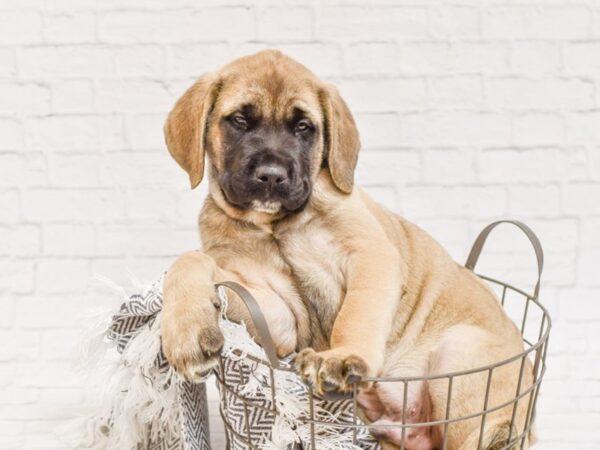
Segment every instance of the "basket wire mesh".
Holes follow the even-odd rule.
[[[528,293],[510,284],[481,274],[476,274],[496,289],[501,304],[504,308],[509,303],[522,303],[522,312],[515,324],[520,328],[524,349],[521,353],[489,365],[450,373],[408,377],[369,377],[362,381],[374,383],[398,383],[402,385],[403,407],[401,418],[405,418],[409,383],[442,381],[446,383],[446,402],[444,418],[425,422],[409,423],[378,424],[376,428],[395,428],[401,430],[401,441],[397,448],[405,450],[407,430],[422,427],[435,427],[441,431],[441,450],[452,450],[448,443],[449,427],[460,422],[479,421],[479,438],[473,449],[484,450],[484,432],[488,418],[505,407],[511,410],[508,435],[500,444],[496,443],[493,450],[524,449],[530,444],[529,437],[532,432],[540,386],[546,370],[546,359],[551,322],[548,312],[539,300],[540,279],[543,266],[543,253],[539,241],[531,229],[522,223],[515,221],[498,221],[487,226],[480,234],[473,245],[465,266],[473,271],[485,242],[491,230],[501,223],[510,223],[520,228],[529,239],[535,251],[538,265],[538,278],[533,293]],[[279,413],[276,406],[277,387],[274,370],[294,371],[289,366],[283,365],[278,360],[266,322],[255,300],[248,291],[237,283],[223,282],[216,285],[229,288],[238,294],[248,308],[256,327],[259,341],[265,350],[268,359],[261,359],[248,355],[244,356],[268,369],[270,381],[271,402],[266,405],[250,396],[241,393],[226,381],[224,366],[225,360],[221,356],[216,375],[217,384],[221,395],[220,412],[224,425],[228,449],[235,448],[259,449],[250,424],[251,411],[260,410],[276,417]],[[308,387],[309,397],[307,422],[310,428],[310,441],[297,444],[296,448],[318,449],[315,437],[318,427],[324,426],[352,432],[352,444],[358,446],[360,442],[357,436],[359,430],[371,430],[375,425],[361,421],[357,398],[358,388],[354,383],[352,398],[353,413],[351,422],[335,423],[322,421],[315,416],[315,402],[319,401],[312,393],[312,389]],[[478,374],[485,377],[485,388],[481,410],[463,415],[453,415],[452,406],[453,388],[459,378]],[[490,394],[494,373],[512,364],[518,364],[518,376],[514,397],[490,407]],[[228,417],[225,398],[228,394],[243,403],[244,432],[240,433]],[[521,428],[517,426],[517,408],[527,408]],[[251,375],[244,372],[242,365],[238,365],[239,379],[243,383]],[[524,383],[524,375],[530,366],[532,373],[532,383]]]

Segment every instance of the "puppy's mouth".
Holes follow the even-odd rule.
[[[254,200],[251,202],[251,206],[255,211],[270,214],[276,214],[280,212],[282,207],[281,202],[275,201],[264,201]]]
[[[248,181],[247,179],[229,174],[224,174],[219,181],[219,186],[227,202],[235,207],[273,215],[287,214],[300,212],[307,204],[313,189],[309,180],[298,182],[284,190],[265,190],[264,187]]]

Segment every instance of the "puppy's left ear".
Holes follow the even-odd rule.
[[[199,79],[195,84],[190,87],[176,103],[169,115],[164,127],[165,140],[170,153],[179,165],[188,173],[192,189],[196,187],[202,180],[204,172],[205,144],[205,136],[211,111],[214,105],[220,85],[216,75],[208,74]]]
[[[325,85],[320,93],[321,102],[324,115],[325,156],[332,179],[339,190],[348,194],[352,192],[354,181],[354,171],[356,166],[360,144],[359,135],[352,114],[336,88],[331,85]]]

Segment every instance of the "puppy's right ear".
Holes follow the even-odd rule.
[[[320,93],[324,116],[324,122],[326,153],[326,159],[333,182],[339,190],[347,194],[351,194],[354,184],[354,173],[357,162],[360,145],[359,134],[352,115],[348,107],[335,87],[331,85],[325,85]]]
[[[168,117],[164,127],[165,140],[170,153],[179,165],[188,173],[192,189],[202,181],[204,170],[205,138],[209,117],[215,102],[220,84],[214,74],[207,74],[201,78],[185,92],[175,105]]]

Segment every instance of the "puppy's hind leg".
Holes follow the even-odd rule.
[[[514,426],[511,434],[510,429],[510,420],[499,420],[491,423],[485,428],[483,436],[481,440],[482,444],[481,445],[482,450],[499,450],[503,449],[512,450],[519,448],[519,443],[515,443],[514,445],[507,448],[507,443],[509,436],[516,437],[518,434]],[[459,450],[468,450],[477,449],[480,437],[480,429],[475,429],[460,448]],[[527,437],[522,448],[528,448],[530,443]]]
[[[513,406],[519,377],[520,359],[511,363],[493,368],[453,377],[451,393],[449,387],[449,379],[443,378],[429,381],[434,415],[438,419],[444,419],[448,406],[450,419],[459,419],[441,430],[448,435],[441,438],[447,440],[447,448],[464,450],[481,448],[490,450],[506,447],[509,434],[512,441],[517,438],[524,428],[526,410],[529,397],[525,396],[518,401],[512,433],[510,427],[513,411]],[[446,330],[437,348],[432,354],[431,363],[433,373],[450,373],[483,367],[508,358],[520,352],[519,347],[510,335],[496,336],[482,328],[470,325],[458,325]],[[524,369],[521,393],[531,385],[530,365],[526,362]],[[468,420],[460,418],[474,416]],[[481,447],[479,447],[481,433]]]

